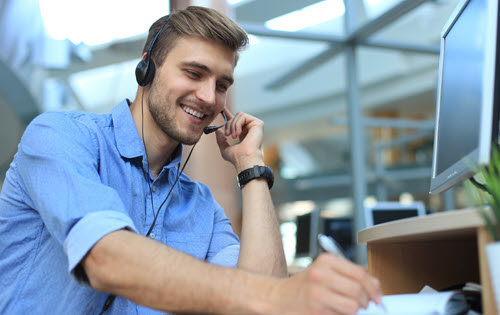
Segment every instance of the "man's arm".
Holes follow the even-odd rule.
[[[278,222],[266,179],[261,178],[252,180],[244,186],[242,190],[243,212],[240,252],[238,263],[238,268],[273,276],[282,277],[287,276],[287,269]],[[262,162],[254,165],[264,165]]]
[[[283,277],[287,275],[287,269],[278,222],[267,182],[263,177],[249,181],[242,189],[243,213],[240,252],[238,262],[238,268],[262,274]],[[229,111],[224,109],[229,120],[224,132],[220,130],[216,131],[217,140],[223,158],[234,165],[238,174],[243,171],[256,165],[264,165],[263,156],[261,148],[264,125],[262,121],[250,115],[240,112],[233,116]],[[232,145],[227,139],[230,135],[234,139],[239,138],[240,142]]]
[[[151,239],[126,230],[121,230],[108,234],[98,241],[82,261],[91,286],[97,290],[119,295],[141,305],[167,312],[180,312],[226,314],[353,314],[361,307],[366,307],[369,300],[380,301],[380,288],[377,280],[373,278],[362,268],[332,255],[322,255],[305,271],[290,278],[280,279],[264,276],[238,269],[221,267],[203,262]]]
[[[107,292],[124,297],[138,304],[164,311],[212,313],[236,313],[249,310],[252,305],[246,305],[252,298],[252,291],[248,288],[260,286],[269,281],[269,279],[249,278],[248,274],[231,268],[224,268],[203,262],[188,255],[140,235],[126,230],[120,230],[111,233],[102,238],[89,252],[82,262],[91,286],[97,290]]]

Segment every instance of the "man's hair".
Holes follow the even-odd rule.
[[[174,46],[179,38],[184,37],[195,37],[213,41],[223,44],[235,52],[235,66],[238,59],[238,52],[248,44],[249,40],[245,31],[230,18],[213,9],[195,6],[190,6],[183,10],[175,11],[168,16],[165,16],[159,19],[150,27],[148,37],[143,49],[143,54],[148,50],[150,43],[163,24],[166,18],[170,16],[170,20],[166,24],[159,35],[154,44],[151,54],[158,68],[162,65],[167,55]]]

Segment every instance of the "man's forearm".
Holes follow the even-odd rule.
[[[242,190],[243,208],[243,217],[240,252],[238,264],[239,268],[262,274],[283,277],[287,275],[287,269],[278,222],[269,190],[267,182],[264,178],[259,178],[251,181],[244,186]]]
[[[249,180],[242,189],[243,213],[240,252],[238,263],[239,268],[263,274],[278,276],[282,277],[287,275],[287,271],[279,227],[267,182],[264,178]],[[262,141],[264,126],[264,122],[250,115],[240,112],[233,116],[226,108],[225,112],[229,119],[224,132],[220,131],[216,132],[218,144],[223,158],[233,164],[238,174],[256,165],[263,165]],[[239,143],[233,144],[229,143],[226,137],[239,138]]]
[[[261,313],[266,307],[266,289],[271,290],[272,284],[275,280],[232,268],[224,268],[206,263],[154,241],[129,231],[121,230],[109,234],[102,238],[91,250],[82,262],[92,287],[98,290],[125,297],[135,303],[159,310],[171,312],[186,312],[227,314],[244,313]]]

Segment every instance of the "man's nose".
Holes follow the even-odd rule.
[[[212,80],[208,80],[202,83],[201,83],[197,90],[197,91],[196,95],[199,100],[206,104],[211,105],[215,105],[216,91],[216,83],[211,81]]]

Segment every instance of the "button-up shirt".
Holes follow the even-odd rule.
[[[97,241],[108,233],[121,229],[128,229],[145,236],[159,210],[158,218],[149,237],[203,260],[216,264],[231,267],[236,266],[239,252],[239,240],[233,232],[226,216],[205,185],[191,180],[183,173],[174,187],[182,152],[181,146],[154,181],[148,166],[144,146],[134,123],[127,101],[123,100],[108,114],[95,114],[77,111],[44,113],[33,120],[26,130],[6,176],[0,196],[0,314],[96,314],[100,312],[108,294],[92,290],[79,263]],[[119,296],[106,314],[148,314],[156,312],[137,305]],[[158,209],[172,187],[172,193],[163,206]]]

